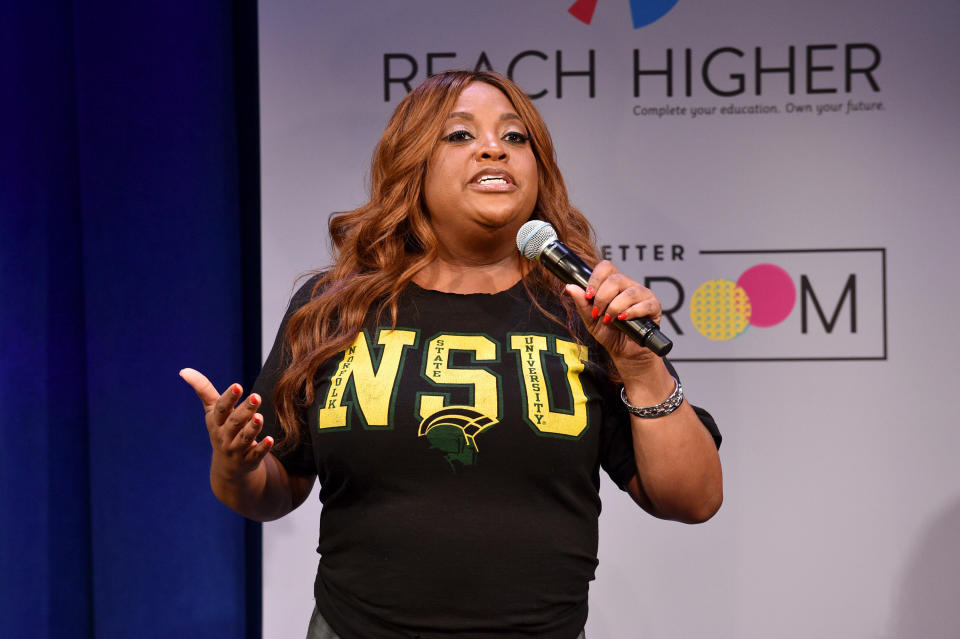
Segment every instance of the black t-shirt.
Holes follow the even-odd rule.
[[[600,467],[623,489],[636,472],[628,415],[599,362],[599,346],[590,341],[579,347],[566,330],[537,311],[520,284],[499,294],[446,294],[410,285],[401,297],[396,328],[374,325],[372,319],[350,348],[323,364],[317,376],[316,401],[304,414],[300,446],[279,458],[290,473],[319,476],[322,507],[318,551],[321,555],[315,586],[316,603],[327,622],[344,639],[540,637],[562,639],[574,638],[586,622],[588,585],[596,568]],[[263,396],[264,435],[282,435],[272,408],[272,391],[282,366],[279,337],[253,389]],[[288,314],[309,299],[310,281],[294,298]],[[719,443],[719,434],[709,414],[697,412]]]

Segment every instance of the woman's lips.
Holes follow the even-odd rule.
[[[497,192],[514,190],[516,187],[512,175],[508,172],[497,169],[485,169],[474,176],[468,186],[480,190]]]

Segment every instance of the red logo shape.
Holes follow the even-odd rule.
[[[568,10],[569,13],[582,22],[589,25],[591,22],[594,15],[598,0],[577,0]]]

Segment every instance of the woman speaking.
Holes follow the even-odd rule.
[[[302,504],[318,477],[322,505],[314,611],[307,637],[354,639],[534,637],[564,639],[583,637],[589,586],[597,564],[600,467],[652,516],[692,523],[710,519],[723,501],[718,431],[710,415],[687,402],[672,366],[616,329],[616,322],[647,317],[659,323],[661,308],[653,293],[597,256],[589,223],[570,203],[546,126],[525,93],[504,76],[482,72],[448,72],[428,78],[398,105],[376,149],[372,164],[370,201],[359,209],[332,216],[329,226],[334,249],[332,265],[314,275],[295,293],[271,352],[249,397],[234,383],[222,394],[199,372],[186,368],[181,373],[203,402],[212,447],[211,486],[217,497],[236,512],[260,522],[280,518]],[[522,258],[514,243],[520,227],[531,219],[550,223],[561,240],[593,268],[586,287],[565,285],[539,263]]]

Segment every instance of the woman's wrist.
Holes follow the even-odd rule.
[[[637,406],[654,406],[666,400],[676,390],[676,382],[668,370],[662,359],[651,353],[649,358],[645,358],[641,360],[631,359],[627,361],[620,360],[614,362],[620,375],[625,394],[630,404]]]
[[[626,395],[626,391],[625,387],[621,387],[621,399],[629,413],[637,417],[648,419],[653,419],[668,416],[677,410],[683,402],[684,398],[683,388],[681,383],[675,379],[675,387],[673,392],[668,398],[656,405],[642,406],[638,406],[631,404]]]

